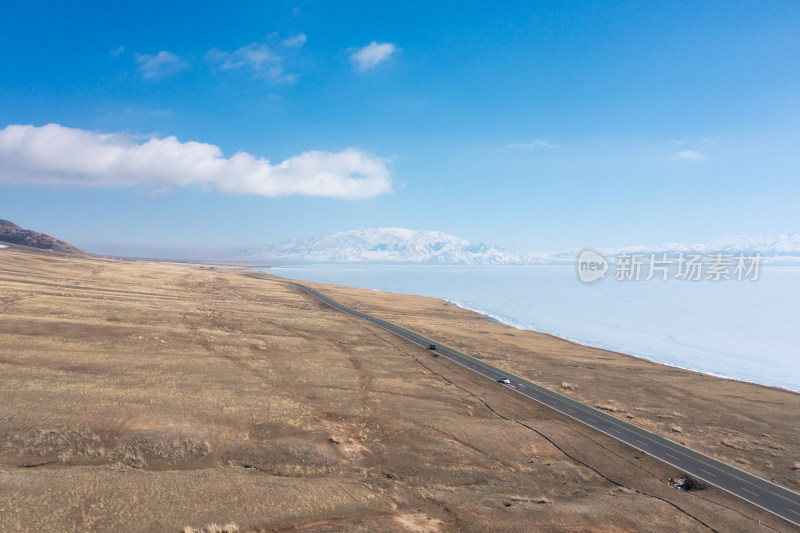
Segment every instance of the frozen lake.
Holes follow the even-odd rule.
[[[573,266],[526,265],[502,266],[388,265],[365,264],[319,264],[265,269],[270,273],[291,279],[331,283],[378,290],[436,297],[485,314],[514,327],[545,332],[587,345],[601,347],[691,370],[800,391],[800,362],[797,357],[800,344],[800,267],[765,265],[758,281],[618,281],[609,278],[590,285],[579,282]]]

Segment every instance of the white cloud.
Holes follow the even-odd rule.
[[[696,161],[706,159],[706,156],[697,151],[689,150],[684,150],[686,151],[681,151],[677,153],[673,156],[675,159],[692,160]]]
[[[387,60],[394,54],[400,50],[392,43],[378,43],[374,41],[368,45],[352,53],[350,59],[353,63],[357,71],[363,72],[373,68],[383,61]]]
[[[223,157],[221,149],[215,145],[191,141],[182,143],[175,137],[155,138],[139,143],[129,135],[120,133],[104,134],[50,124],[42,127],[27,125],[10,125],[0,131],[0,184],[12,184],[103,187],[149,187],[160,193],[168,188],[195,186],[228,194],[276,197],[291,195],[321,196],[346,199],[369,198],[392,192],[391,176],[384,160],[354,148],[335,153],[320,151],[305,152],[275,164],[266,159],[241,151],[228,158]]]
[[[190,64],[171,52],[165,51],[161,51],[154,55],[142,54],[135,54],[135,60],[139,65],[139,69],[145,79],[155,79],[164,77],[191,68]]]
[[[307,37],[304,33],[300,33],[295,36],[284,39],[281,41],[281,45],[290,48],[297,48],[301,47],[307,42]]]
[[[558,146],[550,143],[543,139],[538,139],[531,142],[521,143],[513,143],[505,146],[505,148],[511,149],[524,148],[558,148]]]
[[[274,82],[294,83],[298,77],[294,74],[286,73],[283,65],[285,58],[278,54],[270,45],[263,43],[252,43],[232,52],[227,52],[214,48],[205,55],[205,59],[210,63],[215,64],[222,70],[244,69],[252,73],[253,78],[265,78]],[[285,49],[298,49],[303,46],[306,41],[306,36],[301,33],[280,42]]]
[[[221,69],[225,70],[245,67],[255,71],[261,70],[272,64],[279,62],[280,58],[272,52],[268,45],[257,43],[251,43],[251,44],[240,48],[233,52],[226,52],[213,48],[205,55],[210,61],[219,63]]]

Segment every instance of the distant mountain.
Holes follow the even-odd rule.
[[[79,254],[84,253],[68,243],[45,234],[30,230],[24,229],[9,221],[0,219],[0,242],[3,242],[65,253]]]
[[[275,244],[248,247],[237,250],[217,259],[253,262],[359,262],[437,264],[516,264],[525,262],[521,256],[484,243],[474,243],[437,231],[418,231],[401,228],[369,228],[305,238],[297,238]]]
[[[800,232],[791,234],[783,234],[776,237],[752,236],[729,237],[708,243],[689,246],[674,244],[661,245],[665,252],[670,249],[680,251],[690,251],[703,253],[720,252],[759,252],[766,257],[800,257]]]
[[[668,243],[657,246],[636,245],[617,248],[598,248],[598,251],[608,257],[612,258],[622,253],[640,253],[645,254],[652,253],[674,255],[681,253],[697,253],[705,255],[719,252],[733,254],[743,253],[747,255],[759,253],[769,261],[778,262],[800,262],[800,232],[789,234],[783,234],[776,237],[750,236],[728,237],[706,243],[690,244]],[[554,252],[532,252],[524,257],[529,262],[555,262],[574,261],[580,250],[573,249]]]
[[[580,250],[574,249],[551,252],[533,252],[523,255],[501,249],[485,243],[474,243],[437,231],[419,231],[401,228],[369,228],[304,238],[297,238],[274,244],[247,247],[227,252],[223,255],[203,258],[228,261],[280,263],[335,263],[358,262],[434,264],[492,264],[573,263]],[[753,254],[759,252],[769,261],[784,262],[800,262],[800,232],[772,237],[730,237],[711,242],[691,245],[674,243],[663,244],[659,246],[629,246],[618,248],[597,248],[600,252],[612,259],[620,253],[667,253],[674,256],[681,252],[707,254],[716,252]]]

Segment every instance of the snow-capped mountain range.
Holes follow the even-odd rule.
[[[311,237],[297,238],[278,243],[241,248],[213,259],[248,262],[295,263],[358,262],[436,264],[519,264],[565,262],[573,262],[580,250],[574,249],[551,252],[532,252],[525,254],[517,254],[486,243],[474,243],[439,231],[420,231],[402,228],[368,228]],[[800,262],[800,232],[772,237],[735,237],[694,245],[671,243],[655,246],[631,246],[620,248],[598,248],[599,252],[611,258],[621,253],[661,253],[676,254],[680,252],[707,254],[718,252],[755,254],[760,252],[768,261]]]
[[[617,248],[596,248],[599,252],[609,258],[613,258],[622,253],[635,254],[646,254],[650,253],[676,255],[682,252],[687,253],[706,255],[716,253],[753,255],[759,253],[769,262],[800,262],[800,233],[795,232],[791,234],[783,234],[776,237],[754,236],[727,237],[712,242],[695,244],[667,243],[657,246],[636,245]],[[555,252],[531,253],[525,256],[529,261],[554,262],[573,261],[580,250],[576,249]]]
[[[315,262],[367,262],[445,264],[516,264],[525,262],[521,256],[483,243],[474,243],[437,231],[419,231],[401,228],[369,228],[304,238],[298,238],[274,244],[248,247],[238,250],[227,256],[227,260],[248,261]]]
[[[688,251],[704,253],[713,252],[759,252],[768,257],[800,257],[800,233],[795,232],[791,234],[783,234],[776,237],[753,236],[733,237],[724,238],[705,244],[698,244],[691,246],[686,246],[678,244],[668,244],[662,245],[663,251]]]

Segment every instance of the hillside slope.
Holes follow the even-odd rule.
[[[24,229],[7,220],[0,219],[0,242],[4,242],[26,246],[34,248],[72,254],[82,254],[83,252],[77,248],[66,242],[48,235],[35,231]]]

